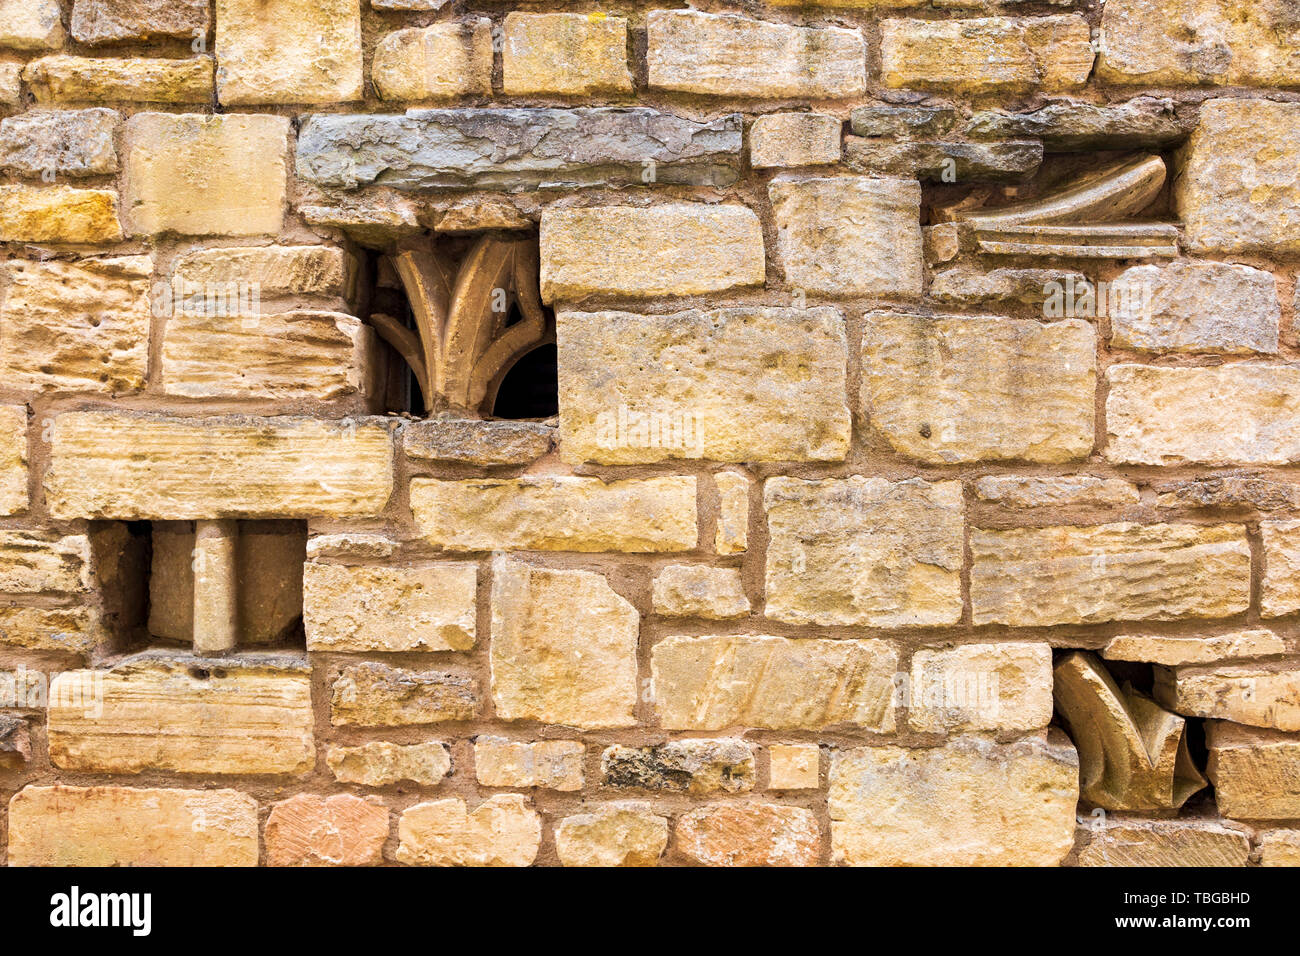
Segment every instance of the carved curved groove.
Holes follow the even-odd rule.
[[[960,216],[983,229],[1019,225],[1047,225],[1077,223],[1101,224],[1118,222],[1141,212],[1159,195],[1167,176],[1166,163],[1158,156],[1141,156],[1111,165],[1086,175],[1064,191],[1026,202],[989,210],[972,211]]]

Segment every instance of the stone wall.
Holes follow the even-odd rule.
[[[662,9],[652,3],[479,3],[474,0],[0,0],[0,831],[8,864],[788,865],[843,864],[1288,865],[1300,861],[1300,300],[1300,16],[1291,3],[1217,0],[828,0]],[[533,356],[521,417],[497,418],[504,392]]]

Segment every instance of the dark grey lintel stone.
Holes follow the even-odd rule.
[[[402,115],[318,114],[303,118],[297,149],[297,175],[323,188],[348,189],[377,184],[403,190],[457,187],[509,190],[656,183],[716,186],[729,185],[738,179],[742,138],[740,114],[730,114],[704,124],[648,108],[595,108],[479,109],[413,109]]]

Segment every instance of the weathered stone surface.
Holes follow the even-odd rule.
[[[699,565],[672,565],[664,568],[654,579],[652,599],[655,613],[672,617],[697,617],[712,620],[723,620],[746,616],[750,611],[750,603],[744,591],[739,568],[716,568]]]
[[[752,791],[755,785],[755,756],[753,746],[740,739],[676,740],[647,747],[611,746],[602,753],[601,769],[604,785],[615,788],[688,793],[696,796],[718,792],[735,793]]]
[[[560,452],[565,461],[624,464],[680,458],[730,461],[841,460],[847,454],[851,436],[850,414],[845,401],[847,348],[843,317],[833,308],[795,309],[740,307],[659,315],[618,312],[560,312],[556,320],[559,344]],[[755,375],[755,361],[761,361],[763,374]],[[788,413],[795,404],[801,409],[797,417]]]
[[[853,108],[850,117],[850,127],[853,134],[862,137],[882,137],[902,139],[941,137],[953,128],[960,116],[955,108],[944,106],[923,106],[872,104]],[[1014,137],[1006,136],[998,138],[1009,139]]]
[[[937,748],[913,749],[892,746],[859,748],[836,754],[832,761],[829,794],[833,862],[852,865],[1053,866],[1072,850],[1079,790],[1077,753],[1060,731],[1003,745],[980,737],[962,737]]]
[[[1261,866],[1270,867],[1300,867],[1300,830],[1270,830],[1260,834],[1258,843]]]
[[[19,175],[47,177],[61,175],[76,177],[112,174],[118,172],[118,162],[113,137],[121,121],[117,111],[101,108],[83,110],[34,110],[0,120],[0,166]]]
[[[769,756],[769,789],[779,790],[816,789],[820,786],[820,748],[815,744],[800,744],[786,745],[774,744],[767,748]]]
[[[207,36],[211,22],[208,0],[74,0],[71,19],[71,32],[74,39],[83,44],[96,45],[133,41],[146,41],[157,38],[201,39]]]
[[[399,542],[381,533],[353,532],[315,535],[309,538],[306,548],[306,558],[313,561],[322,558],[382,559],[391,557],[398,552]]]
[[[1262,521],[1260,527],[1264,549],[1264,569],[1260,599],[1261,612],[1264,617],[1275,617],[1290,614],[1300,609],[1300,520]]]
[[[3,62],[0,66],[0,105],[7,106],[20,106],[22,98],[22,77],[23,63]]]
[[[1091,151],[1098,149],[1161,149],[1180,143],[1196,124],[1196,110],[1169,98],[1141,96],[1123,103],[1107,105],[1068,101],[1054,102],[1027,113],[1012,113],[993,111],[975,113],[966,125],[966,136],[980,140],[999,140],[1030,137],[1038,138],[1053,152]]]
[[[1300,62],[1295,47],[1300,35],[1294,11],[1285,4],[1261,3],[1243,7],[1232,0],[1181,0],[1151,4],[1142,0],[1107,0],[1101,21],[1099,77],[1110,82],[1160,86],[1210,84],[1223,85],[1296,86]]]
[[[946,650],[917,650],[913,656],[908,694],[909,723],[914,731],[942,733],[992,731],[1031,731],[1046,727],[1052,718],[1052,648],[1045,643],[1006,642],[962,645]]]
[[[862,412],[898,453],[930,463],[1017,459],[1057,464],[1089,455],[1094,441],[1095,370],[1095,331],[1089,322],[1078,319],[1046,324],[1031,320],[970,316],[925,316],[880,311],[867,313],[862,349]]]
[[[390,828],[388,811],[383,801],[373,797],[363,798],[348,794],[338,794],[327,797],[311,794],[300,794],[273,805],[265,829],[268,866],[371,866],[383,863],[382,850]]]
[[[373,741],[353,747],[329,746],[325,760],[338,782],[377,787],[408,781],[427,786],[436,786],[451,772],[451,761],[446,745],[436,742],[403,745],[382,741]]]
[[[1043,160],[1043,144],[1036,140],[1014,140],[997,143],[937,142],[902,142],[886,139],[849,136],[844,139],[845,163],[849,168],[876,175],[901,176],[940,182],[1015,182],[1022,181],[1038,169]]]
[[[531,476],[514,479],[437,480],[413,478],[410,489],[411,506],[419,532],[434,545],[453,551],[538,550],[660,552],[694,549],[697,539],[694,477],[669,476],[606,482],[596,478],[572,476]]]
[[[309,675],[303,669],[271,664],[146,653],[118,664],[108,671],[82,670],[61,672],[51,683],[48,731],[51,763],[65,770],[84,772],[133,773],[149,770],[199,774],[300,774],[312,770],[315,761]]]
[[[1001,623],[1015,626],[1045,626],[1121,620],[1163,620],[1228,617],[1245,611],[1249,605],[1250,560],[1244,525],[1214,525],[1113,523],[1088,527],[1059,527],[1000,530],[972,530],[971,598],[975,624]]]
[[[564,817],[556,826],[555,834],[556,850],[562,864],[566,866],[614,867],[619,866],[654,866],[665,851],[668,838],[668,819],[655,814],[649,804],[630,802],[614,802],[597,806],[591,811]]]
[[[548,93],[578,96],[604,92],[632,92],[632,79],[627,67],[627,19],[620,17],[601,16],[595,17],[580,13],[532,13],[512,12],[504,20],[503,69],[503,90],[507,96]]]
[[[1242,724],[1291,732],[1300,731],[1300,667],[1293,663],[1279,663],[1194,665],[1156,669],[1154,696],[1166,707],[1186,715],[1220,719]]]
[[[0,591],[9,594],[37,594],[43,592],[73,593],[86,591],[91,587],[90,570],[90,541],[86,535],[53,535],[42,532],[0,529]]]
[[[1009,509],[1078,507],[1117,508],[1137,505],[1140,500],[1137,486],[1131,482],[1114,478],[1106,479],[1084,475],[1055,478],[1041,478],[1033,476],[1008,476],[998,475],[979,478],[973,485],[977,498]]]
[[[1252,509],[1267,512],[1300,509],[1300,485],[1249,474],[1227,474],[1159,484],[1155,486],[1159,504],[1165,507]]]
[[[1207,774],[1214,783],[1216,801],[1221,814],[1240,819],[1300,819],[1300,737],[1271,730],[1261,730],[1221,721],[1207,721],[1206,740],[1209,751]]]
[[[838,177],[795,181],[776,180],[768,187],[777,229],[778,255],[788,286],[808,293],[842,297],[874,296],[920,297],[922,288],[922,244],[920,228],[920,184],[913,180]]]
[[[333,685],[331,704],[331,722],[336,726],[354,726],[373,727],[422,725],[446,721],[470,720],[478,715],[480,708],[479,684],[474,678],[460,674],[440,671],[413,671],[368,661],[345,667]]]
[[[1113,461],[1132,464],[1175,465],[1191,463],[1216,464],[1284,464],[1300,459],[1300,365],[1235,364],[1212,367],[1174,368],[1121,364],[1107,369],[1107,457]]]
[[[498,555],[492,569],[491,688],[498,718],[506,720],[537,720],[548,723],[590,728],[633,726],[638,689],[636,653],[640,618],[633,606],[613,590],[602,575],[589,571],[545,569]]]
[[[739,636],[669,637],[654,646],[651,657],[653,701],[663,729],[715,731],[730,727],[813,730],[843,724],[886,734],[895,730],[894,677],[899,665],[896,646],[879,640],[840,640],[743,635]]]
[[[162,380],[165,393],[190,398],[261,398],[288,402],[296,400],[326,401],[354,394],[365,388],[366,359],[373,344],[373,332],[358,319],[348,314],[322,311],[296,311],[278,314],[253,313],[213,314],[205,312],[182,312],[167,320],[162,346]]]
[[[453,563],[419,567],[356,567],[308,562],[304,567],[304,624],[309,651],[357,652],[366,651],[457,651],[470,649],[475,644],[477,566],[471,563]]]
[[[715,551],[721,555],[732,555],[745,552],[748,548],[749,501],[751,481],[744,475],[736,472],[720,472],[713,475],[719,498],[719,509],[715,532]]]
[[[103,634],[100,616],[87,607],[57,608],[45,608],[10,606],[0,606],[0,645],[29,649],[86,655],[90,653]]]
[[[865,42],[859,29],[799,27],[727,14],[719,15],[693,11],[653,10],[646,16],[648,84],[653,89],[724,96],[779,98],[823,98],[856,96],[865,92]]]
[[[23,185],[0,186],[0,242],[102,243],[118,241],[123,237],[117,211],[118,194],[114,190],[94,189],[80,189],[67,186],[36,187]]]
[[[838,117],[817,113],[799,113],[791,112],[770,114],[757,117],[750,128],[749,141],[750,165],[754,168],[785,168],[834,163],[840,160],[842,122]]]
[[[0,770],[22,770],[31,758],[30,733],[27,721],[21,718],[0,714]]]
[[[453,798],[417,804],[403,812],[398,826],[399,844],[396,854],[396,861],[410,865],[455,866],[528,866],[534,862],[541,840],[541,819],[523,796],[516,794],[498,794],[482,802],[471,813],[463,800]]]
[[[258,862],[258,803],[252,796],[235,790],[140,789],[109,786],[83,788],[66,786],[28,787],[15,794],[9,805],[8,834],[8,861],[10,866],[256,866]]]
[[[282,295],[312,295],[342,297],[346,295],[351,267],[344,250],[332,246],[293,245],[202,249],[189,252],[178,259],[172,273],[175,306],[181,310],[197,311],[199,302],[206,302],[208,289],[228,287],[232,283],[240,283],[257,289],[261,299]]]
[[[941,88],[957,92],[1018,91],[1057,91],[1085,84],[1094,62],[1089,24],[1080,16],[1048,16],[1018,18],[1002,17],[948,20],[887,19],[881,22],[881,79],[887,87]]]
[[[578,740],[545,740],[531,743],[519,742],[500,737],[478,736],[474,742],[474,757],[476,777],[480,785],[490,787],[528,788],[535,787],[571,792],[581,790],[584,782],[583,769],[585,746]]]
[[[764,283],[765,267],[762,230],[756,214],[745,206],[674,203],[647,207],[613,206],[569,209],[548,208],[542,213],[540,233],[542,299],[549,303],[592,295],[643,297],[702,294]]]
[[[496,194],[474,193],[435,201],[433,216],[435,233],[472,233],[487,229],[516,230],[532,230],[533,220],[520,209],[520,204],[513,199]]]
[[[13,515],[26,510],[28,506],[27,439],[27,408],[22,405],[0,405],[0,515]]]
[[[1272,631],[1258,629],[1200,636],[1121,635],[1111,639],[1102,651],[1102,656],[1112,660],[1138,661],[1169,666],[1214,663],[1227,660],[1281,655],[1287,652],[1287,643]]]
[[[262,0],[216,0],[216,44],[219,98],[224,105],[296,103],[338,103],[362,99],[363,84],[360,0],[281,0],[270,6]]]
[[[401,29],[384,37],[376,45],[371,68],[371,79],[380,98],[388,101],[413,102],[450,99],[463,96],[491,95],[492,47],[491,21],[484,17],[462,22],[440,22],[424,28]]]
[[[530,464],[548,453],[554,445],[556,429],[552,426],[534,422],[497,420],[493,421],[441,419],[430,419],[406,424],[402,431],[403,450],[408,457],[423,460],[456,462],[485,466]]]
[[[54,55],[32,61],[24,68],[23,77],[38,102],[108,102],[129,101],[147,103],[211,103],[214,88],[213,59],[207,56],[178,59],[84,57]]]
[[[1120,307],[1111,313],[1111,346],[1158,352],[1199,352],[1224,354],[1277,353],[1281,311],[1274,275],[1244,265],[1180,260],[1163,266],[1150,265],[1134,267],[1121,274],[1116,282],[1139,294],[1121,296]]]
[[[813,480],[780,477],[766,480],[763,492],[770,537],[766,569],[766,615],[788,623],[885,627],[941,626],[958,623],[962,608],[960,573],[962,565],[963,501],[959,482],[928,483],[916,478],[893,483],[881,477]]]
[[[297,148],[297,175],[324,188],[350,189],[375,183],[406,191],[436,188],[494,188],[516,191],[531,187],[643,184],[645,175],[662,184],[727,185],[737,179],[742,138],[740,117],[733,113],[703,124],[649,108],[586,107],[570,109],[414,109],[403,115],[335,114],[310,116],[302,125]]]
[[[174,232],[186,235],[240,236],[278,233],[283,221],[286,196],[286,165],[289,126],[286,118],[268,115],[219,115],[140,113],[127,120],[127,160],[123,191],[128,229],[134,235]]]
[[[405,196],[379,188],[354,196],[333,195],[326,198],[326,204],[300,206],[299,211],[306,223],[310,225],[343,230],[348,238],[364,246],[385,250],[395,241],[422,233],[424,229],[420,222],[420,214],[416,203]]]
[[[1185,147],[1185,164],[1173,187],[1173,202],[1184,223],[1187,247],[1193,251],[1227,253],[1254,251],[1294,254],[1300,249],[1300,104],[1235,98],[1208,101],[1201,107],[1200,122]],[[1274,144],[1272,149],[1260,149],[1260,143]]]
[[[153,260],[148,255],[63,262],[12,260],[0,267],[0,281],[6,289],[0,304],[0,365],[9,386],[45,390],[112,392],[139,390],[144,386],[151,315],[150,300]]]
[[[65,39],[59,0],[0,0],[0,47],[19,50],[59,49]]]
[[[678,818],[676,826],[676,845],[689,861],[698,865],[744,867],[767,866],[813,866],[819,862],[821,835],[815,817],[806,809],[775,804],[714,804],[694,810]]]
[[[1109,818],[1100,829],[1093,819],[1081,824],[1082,829],[1091,830],[1091,838],[1078,857],[1079,866],[1204,867],[1246,866],[1250,851],[1250,837],[1245,831],[1227,827],[1213,820],[1130,820]]]

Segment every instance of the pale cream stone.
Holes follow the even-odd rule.
[[[732,555],[745,552],[748,548],[749,502],[751,482],[746,475],[730,471],[715,473],[714,479],[719,495],[719,511],[715,532],[714,549],[720,555]]]
[[[1286,654],[1288,649],[1286,642],[1272,631],[1257,629],[1201,636],[1122,635],[1111,638],[1102,651],[1102,656],[1108,659],[1145,662],[1168,666],[1214,663],[1229,660]]]
[[[257,800],[237,790],[141,789],[111,786],[83,787],[58,786],[45,787],[29,786],[15,794],[9,805],[8,832],[8,861],[10,866],[257,866],[259,853]]]
[[[944,650],[917,650],[913,656],[908,694],[908,720],[913,731],[944,733],[992,731],[1031,731],[1045,728],[1052,718],[1053,702],[1052,651],[1047,643],[1001,642],[981,644],[967,644]]]
[[[775,181],[768,187],[777,231],[777,250],[787,286],[796,292],[837,297],[876,297],[919,298],[922,292],[923,270],[920,219],[921,186],[914,180],[841,176],[832,178]]]
[[[733,568],[717,568],[699,565],[671,565],[664,568],[654,579],[652,597],[655,614],[672,617],[697,617],[710,620],[723,620],[746,616],[750,611],[750,603],[745,593],[739,569]]]
[[[893,483],[884,478],[853,476],[845,479],[806,480],[782,477],[767,479],[763,489],[770,538],[766,566],[766,616],[788,623],[885,627],[915,627],[957,624],[962,612],[960,576],[963,562],[963,495],[959,481],[929,483],[917,478]]]
[[[825,114],[788,112],[763,115],[755,119],[750,129],[749,138],[750,165],[754,168],[786,168],[837,163],[841,155],[842,121],[837,117]]]
[[[122,412],[70,412],[57,415],[51,428],[51,464],[45,479],[46,500],[54,517],[98,517],[190,520],[211,517],[250,517],[365,516],[378,514],[388,502],[393,486],[392,444],[388,428],[381,419],[354,419],[339,423],[303,418],[212,417],[192,419]]]
[[[1199,123],[1184,148],[1184,165],[1173,184],[1173,205],[1184,223],[1187,247],[1196,252],[1233,253],[1252,251],[1282,254],[1300,253],[1300,103],[1229,97],[1203,103],[1199,113]]]
[[[916,749],[893,746],[865,747],[837,753],[832,760],[828,801],[831,824],[832,863],[864,866],[931,865],[962,866],[1053,866],[1059,864],[1073,847],[1076,809],[1079,797],[1078,756],[1068,738],[1056,730],[1043,737],[1028,737],[1005,745],[977,736],[959,738],[939,747]]]
[[[727,14],[713,14],[688,10],[653,10],[646,16],[648,84],[653,89],[724,96],[776,98],[824,98],[857,96],[865,92],[866,45],[860,30],[831,27],[801,27]]]
[[[84,656],[90,654],[105,635],[100,615],[88,607],[46,608],[15,606],[0,606],[0,645],[35,650],[68,653]]]
[[[449,99],[464,96],[490,96],[493,61],[491,23],[487,18],[476,18],[466,22],[441,22],[427,27],[402,29],[383,37],[376,46],[371,67],[371,79],[380,98],[387,101],[413,102]]]
[[[473,647],[476,639],[476,605],[477,565],[470,563],[451,563],[420,567],[352,567],[308,561],[304,566],[303,585],[304,595],[303,622],[309,651],[351,652],[464,651]]]
[[[116,392],[140,390],[145,383],[151,312],[150,298],[153,261],[149,255],[49,262],[13,260],[0,266],[0,281],[7,287],[0,305],[0,366],[9,385],[42,390]]]
[[[540,228],[541,286],[543,300],[549,303],[582,298],[590,295],[644,297],[700,294],[762,284],[766,275],[762,229],[756,214],[746,206],[674,203],[644,207],[618,206],[560,209],[549,207],[542,212]]]
[[[1128,464],[1172,465],[1191,464],[1286,464],[1300,459],[1300,365],[1235,364],[1210,367],[1162,367],[1120,364],[1107,369],[1108,393],[1106,408],[1108,439],[1106,458]]]
[[[1003,17],[940,20],[888,19],[881,22],[881,79],[888,88],[936,88],[960,92],[988,92],[1061,91],[1086,84],[1094,62],[1089,24],[1080,16],[1064,15],[1020,18]]]
[[[503,69],[503,90],[507,96],[548,93],[576,96],[607,92],[632,92],[632,78],[627,66],[627,19],[598,13],[533,13],[511,12],[504,20]]]
[[[697,543],[695,477],[673,476],[605,482],[597,478],[573,476],[531,476],[514,479],[443,480],[413,479],[410,485],[410,499],[417,529],[432,544],[452,551],[539,550],[656,552],[693,550]]]
[[[1214,820],[1133,820],[1109,818],[1099,830],[1094,820],[1080,825],[1082,829],[1092,831],[1090,840],[1079,854],[1078,866],[1202,867],[1246,866],[1251,849],[1249,835],[1242,830],[1230,828]]]
[[[12,62],[0,62],[0,105],[9,106],[17,106],[21,104],[22,90],[22,78],[23,64]]]
[[[894,679],[899,665],[897,648],[886,641],[742,636],[669,637],[654,646],[651,658],[652,696],[661,727],[671,730],[716,730],[736,726],[775,730],[818,729],[842,724],[881,733],[896,729]]]
[[[209,56],[175,59],[80,57],[59,54],[32,61],[23,70],[23,78],[39,103],[87,102],[92,103],[125,101],[145,103],[206,104],[212,101],[214,89],[214,62]]]
[[[634,726],[634,709],[638,696],[636,652],[640,617],[632,605],[612,589],[602,575],[589,571],[545,569],[498,555],[492,569],[491,687],[498,719],[527,720],[589,728]]]
[[[998,475],[979,478],[974,484],[975,494],[980,499],[1013,510],[1044,507],[1056,508],[1076,506],[1106,508],[1119,508],[1140,504],[1140,495],[1136,484],[1122,479],[1102,478],[1084,475],[1044,478],[1033,476],[1008,476]]]
[[[861,408],[869,421],[901,455],[941,465],[967,461],[1015,459],[1056,464],[1088,456],[1094,441],[1096,335],[1091,323],[1081,320],[1053,322],[978,316],[925,316],[879,311],[866,314],[862,348]]]
[[[271,6],[263,0],[216,0],[216,50],[218,62],[218,96],[224,105],[299,103],[334,104],[362,99],[363,84],[360,0],[279,0]]]
[[[257,289],[260,298],[282,295],[314,295],[340,297],[346,295],[352,263],[343,249],[329,246],[294,245],[198,249],[182,255],[172,270],[174,306],[179,311],[198,311],[201,302],[205,307],[208,291],[214,288],[221,290],[234,283]]]
[[[557,825],[555,832],[556,851],[563,866],[621,867],[626,866],[655,866],[665,850],[668,839],[668,819],[654,813],[650,804],[631,802],[615,802],[596,806],[590,811],[564,817]]]
[[[1271,520],[1260,522],[1264,564],[1260,600],[1261,614],[1267,618],[1283,616],[1300,610],[1300,520]]]
[[[1267,867],[1300,867],[1300,830],[1272,830],[1264,832],[1259,836],[1260,865]]]
[[[309,675],[303,670],[233,662],[142,656],[108,669],[63,671],[51,682],[48,727],[50,758],[53,765],[68,771],[132,774],[147,770],[201,774],[301,774],[312,770],[316,761]]]
[[[0,405],[0,515],[13,515],[27,510],[29,504],[28,475],[27,408],[22,405]]]
[[[565,461],[625,464],[680,458],[732,461],[842,460],[848,452],[852,425],[846,401],[847,347],[843,317],[833,308],[795,309],[740,307],[657,315],[616,312],[560,312],[556,319],[559,344],[560,451]],[[762,375],[755,375],[755,360],[762,361]]]
[[[481,700],[477,679],[460,673],[445,671],[417,671],[393,667],[372,660],[344,667],[333,685],[330,705],[332,725],[339,726],[383,727],[416,726],[447,721],[470,721],[479,715]]]
[[[1226,816],[1245,820],[1300,819],[1300,736],[1241,726],[1237,724],[1213,720],[1206,723],[1206,741],[1209,751],[1207,774],[1214,784],[1216,802],[1220,812]]]
[[[123,237],[117,211],[118,195],[116,191],[104,189],[83,189],[59,185],[44,187],[21,185],[0,186],[0,242],[36,242],[93,244],[116,242]]]
[[[126,121],[126,170],[123,189],[127,227],[132,236],[171,232],[186,235],[241,236],[279,233],[283,221],[286,201],[286,161],[289,127],[287,118],[263,114],[225,114],[221,115],[138,113]]]
[[[353,747],[331,745],[327,750],[326,762],[338,782],[377,787],[408,781],[427,786],[436,786],[451,772],[451,759],[445,744],[435,742],[401,745],[385,741],[373,741]]]
[[[529,866],[535,861],[541,838],[541,819],[523,796],[516,794],[499,794],[488,798],[470,812],[462,799],[454,798],[417,804],[402,812],[398,828],[399,844],[396,854],[397,862],[410,865],[455,866]]]
[[[43,592],[77,593],[89,590],[91,586],[90,565],[91,558],[90,541],[86,535],[53,536],[42,532],[4,529],[0,531],[0,592],[11,594],[37,594]]]
[[[786,790],[817,789],[820,785],[820,748],[815,744],[775,744],[767,747],[769,758],[769,789]]]
[[[1154,695],[1161,704],[1181,714],[1225,720],[1236,723],[1291,732],[1300,731],[1300,667],[1293,662],[1280,663],[1188,665],[1156,670]]]
[[[546,740],[528,743],[485,734],[474,739],[474,755],[476,778],[480,785],[490,787],[525,788],[536,787],[568,792],[581,790],[583,786],[583,761],[586,749],[582,742],[574,740]]]
[[[61,18],[60,0],[0,0],[0,47],[24,51],[58,49],[63,43],[66,37]]]

